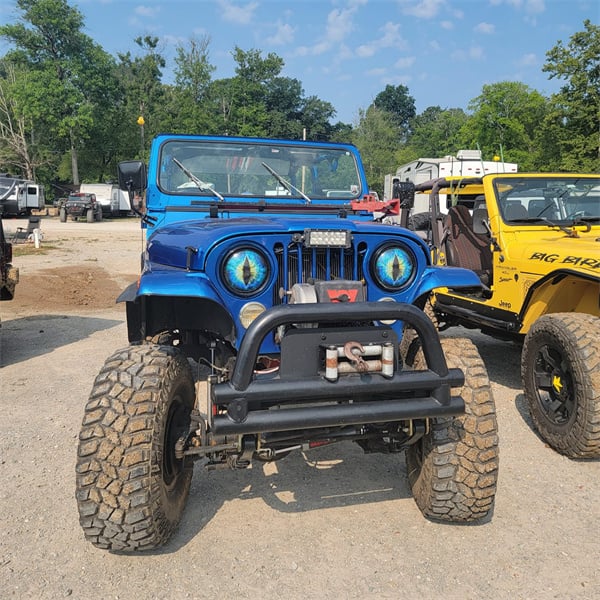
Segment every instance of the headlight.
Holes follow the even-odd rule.
[[[408,285],[412,280],[416,271],[416,264],[414,256],[405,246],[387,244],[376,251],[372,261],[372,273],[377,283],[383,288],[390,291],[398,291]]]
[[[235,294],[243,296],[248,296],[256,293],[262,289],[267,282],[270,274],[269,263],[264,254],[253,248],[246,247],[236,249],[230,252],[226,257],[222,265],[221,274],[226,287]]]
[[[267,309],[265,306],[258,302],[250,302],[245,304],[240,311],[239,316],[240,321],[243,327],[247,329],[254,320]]]

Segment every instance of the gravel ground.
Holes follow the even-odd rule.
[[[600,461],[572,461],[557,454],[535,435],[520,391],[518,346],[465,331],[478,347],[489,370],[497,407],[501,454],[499,482],[493,518],[476,525],[439,524],[424,520],[411,497],[402,455],[364,455],[357,446],[341,444],[304,454],[296,453],[274,465],[259,465],[244,471],[195,472],[189,501],[178,532],[161,551],[133,556],[100,551],[85,541],[79,525],[74,493],[77,438],[91,384],[107,356],[128,343],[123,308],[113,302],[120,290],[137,277],[143,237],[136,219],[82,223],[42,219],[43,242],[39,251],[22,243],[13,262],[22,272],[14,301],[0,304],[1,327],[0,368],[0,473],[4,484],[0,490],[0,598],[88,598],[101,599],[256,598],[317,599],[363,598],[560,599],[600,597]],[[9,233],[26,222],[9,219],[4,226]]]

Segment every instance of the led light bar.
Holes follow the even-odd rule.
[[[306,247],[319,247],[323,248],[332,247],[349,248],[351,244],[351,232],[346,230],[316,230],[306,229],[304,232],[304,242]]]

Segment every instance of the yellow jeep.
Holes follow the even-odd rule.
[[[570,457],[600,457],[600,178],[599,174],[514,173],[489,175],[476,179],[445,178],[416,185],[416,191],[429,193],[431,213],[427,235],[437,265],[462,266],[473,270],[480,276],[481,288],[468,290],[435,289],[425,308],[441,330],[457,324],[478,329],[493,336],[523,340],[521,376],[532,419],[543,439],[556,450]],[[447,214],[440,212],[440,200],[446,194]]]

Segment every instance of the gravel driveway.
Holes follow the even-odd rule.
[[[202,598],[373,599],[600,598],[600,461],[572,461],[557,454],[540,440],[532,429],[520,387],[518,346],[469,332],[487,364],[497,405],[501,460],[495,511],[491,519],[479,525],[437,524],[424,519],[411,498],[404,459],[397,455],[364,455],[356,445],[337,445],[242,471],[195,471],[190,498],[178,533],[161,551],[135,556],[114,554],[96,549],[82,538],[74,495],[76,447],[83,410],[93,380],[108,355],[128,343],[123,308],[113,302],[118,292],[137,277],[143,236],[135,219],[82,223],[42,219],[43,244],[38,252],[25,244],[26,254],[13,260],[22,273],[14,301],[1,303],[0,390],[0,471],[3,483],[0,493],[0,598],[157,599]],[[9,219],[4,226],[9,232],[27,223]]]

